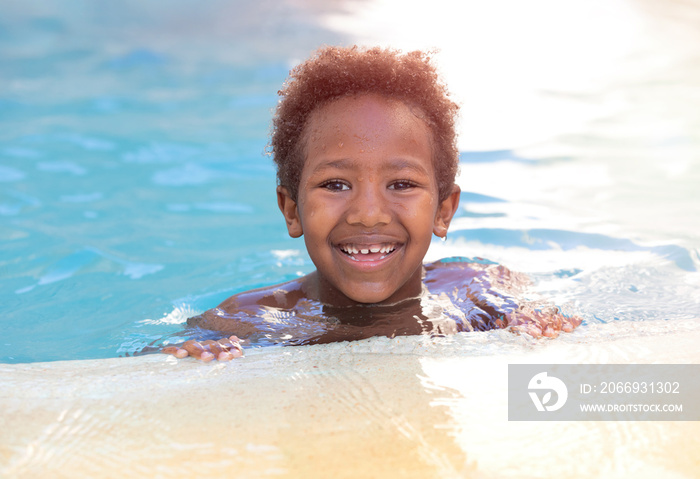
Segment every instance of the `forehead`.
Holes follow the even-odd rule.
[[[432,169],[432,132],[423,119],[420,110],[411,107],[401,101],[373,94],[364,94],[355,96],[344,97],[322,106],[312,113],[307,124],[306,139],[306,163],[323,158],[330,161],[334,159],[359,157],[376,160],[391,158],[394,160],[407,157],[419,158],[431,164],[426,166]]]
[[[307,130],[311,135],[330,134],[334,135],[365,133],[366,139],[371,139],[380,134],[392,133],[397,134],[411,135],[421,131],[422,137],[427,131],[432,141],[432,134],[422,118],[422,111],[416,107],[412,107],[401,101],[375,94],[361,94],[341,98],[321,106],[311,113],[307,125]]]

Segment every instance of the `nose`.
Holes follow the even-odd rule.
[[[355,196],[353,195],[347,216],[347,223],[354,225],[361,225],[365,227],[372,227],[383,224],[388,224],[391,220],[391,215],[388,201],[379,185],[368,182],[369,184],[357,187]]]

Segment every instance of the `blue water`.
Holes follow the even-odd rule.
[[[24,362],[113,357],[130,354],[150,342],[181,330],[184,317],[212,307],[235,292],[287,280],[314,269],[300,240],[290,239],[276,206],[274,168],[265,153],[270,116],[278,90],[292,65],[322,43],[349,44],[354,38],[324,28],[315,13],[269,2],[215,2],[195,6],[183,1],[151,4],[31,1],[4,5],[0,28],[0,362]],[[591,321],[700,318],[699,245],[697,182],[700,178],[697,116],[692,116],[691,129],[671,132],[653,145],[661,163],[682,149],[685,171],[670,183],[649,170],[639,169],[641,143],[635,138],[617,141],[610,132],[624,122],[618,118],[608,130],[581,130],[580,135],[552,137],[549,145],[567,145],[567,155],[504,148],[462,152],[463,201],[447,245],[436,244],[432,255],[485,256],[534,275],[540,292]],[[562,167],[597,165],[609,163],[611,184],[564,183],[570,202],[539,196],[529,202],[513,194],[512,182],[496,188],[479,188],[470,182],[468,172],[506,181],[511,168],[522,168],[535,191]],[[644,215],[667,219],[665,227],[646,224]],[[657,192],[656,211],[648,211],[649,193]],[[697,76],[680,80],[683,86],[697,88]],[[590,202],[602,189],[615,194]],[[578,222],[558,222],[562,218],[584,218]]]

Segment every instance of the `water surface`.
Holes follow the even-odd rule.
[[[69,2],[59,7],[47,1],[8,6],[1,22],[0,171],[0,270],[3,340],[1,361],[15,362],[114,357],[130,353],[151,341],[180,330],[184,318],[214,306],[235,292],[291,279],[314,269],[301,242],[288,238],[275,202],[273,166],[264,153],[275,95],[292,65],[322,43],[376,43],[405,48],[439,48],[436,58],[463,109],[460,130],[462,203],[446,244],[433,244],[428,260],[449,256],[485,257],[534,276],[539,293],[585,318],[586,323],[695,318],[700,310],[698,271],[700,235],[699,59],[697,49],[697,8],[691,3],[617,1],[572,3],[571,10],[543,0],[524,7],[517,2],[500,1],[496,7],[467,2],[458,7],[437,2],[428,22],[414,4],[397,8],[388,0],[322,8],[311,3],[212,3],[197,11],[186,2],[147,6],[132,2],[98,9],[89,2]]]

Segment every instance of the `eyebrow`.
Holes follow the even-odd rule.
[[[350,170],[356,168],[356,162],[349,159],[340,159],[324,162],[319,165],[313,170],[312,175],[317,173],[329,169]]]
[[[411,170],[421,174],[428,174],[428,171],[418,162],[403,158],[390,159],[388,164],[384,164],[381,171],[392,171]],[[357,162],[347,158],[342,158],[344,159],[333,160],[325,162],[319,165],[313,170],[312,175],[329,169],[350,170],[358,168]]]

